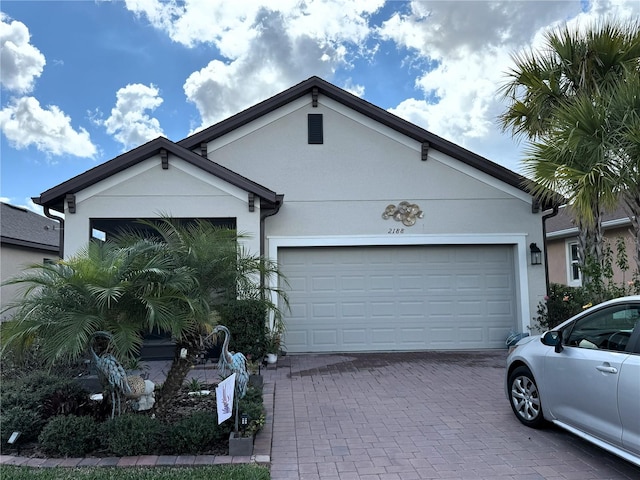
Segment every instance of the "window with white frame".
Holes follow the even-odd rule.
[[[578,243],[577,241],[570,241],[566,243],[567,249],[567,284],[570,286],[582,286],[582,280],[581,273],[579,265],[580,263]]]

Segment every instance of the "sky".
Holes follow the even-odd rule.
[[[508,105],[498,92],[512,63],[512,55],[542,46],[544,32],[565,24],[577,28],[607,17],[623,19],[640,16],[640,0],[425,1],[343,0],[201,0],[174,1],[140,0],[17,1],[3,0],[0,4],[0,131],[0,200],[42,212],[30,199],[67,180],[161,135],[175,142],[314,76],[320,77],[384,109],[518,173],[522,159],[523,144],[501,129],[496,119]]]

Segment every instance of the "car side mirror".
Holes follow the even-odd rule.
[[[549,346],[553,346],[556,353],[560,353],[563,349],[562,342],[562,336],[561,332],[555,331],[546,331],[541,338],[542,344]]]

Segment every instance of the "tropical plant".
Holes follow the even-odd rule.
[[[174,258],[165,256],[162,243],[146,240],[140,240],[125,247],[114,243],[91,242],[87,248],[68,260],[52,264],[33,265],[6,283],[24,286],[23,296],[2,311],[13,311],[12,320],[2,324],[2,346],[19,352],[27,350],[34,342],[39,341],[41,354],[50,363],[80,358],[86,351],[90,337],[95,331],[104,330],[113,333],[113,346],[117,357],[124,361],[137,355],[143,340],[143,333],[158,328],[177,333],[182,332],[196,313],[206,311],[207,304],[190,295],[198,281],[188,268],[174,263]]]
[[[121,236],[118,241],[123,244],[136,244],[141,237],[147,238],[150,230],[163,246],[163,255],[172,259],[173,263],[190,271],[196,281],[189,295],[201,300],[207,307],[207,315],[195,314],[189,318],[188,328],[166,330],[172,332],[176,341],[176,353],[162,388],[156,398],[156,410],[161,414],[176,395],[193,364],[197,354],[205,348],[203,341],[209,334],[224,307],[238,301],[250,301],[260,310],[272,314],[278,322],[281,318],[281,310],[272,300],[272,292],[287,304],[287,295],[280,287],[271,287],[269,279],[275,276],[283,280],[276,263],[248,251],[243,242],[248,236],[231,229],[218,227],[202,220],[185,223],[167,217],[154,221],[140,221],[145,228],[144,232],[130,232]]]
[[[277,320],[281,318],[279,307],[271,301],[273,291],[286,302],[286,296],[281,289],[269,287],[267,280],[274,275],[280,275],[275,263],[248,252],[240,242],[247,237],[232,230],[216,227],[205,221],[195,221],[186,225],[166,217],[154,222],[140,222],[144,229],[123,233],[109,242],[91,242],[86,249],[68,260],[55,264],[35,265],[7,283],[26,286],[23,297],[4,309],[13,311],[12,321],[2,325],[2,348],[25,352],[36,340],[48,362],[78,358],[85,353],[91,335],[100,329],[113,334],[112,347],[117,358],[124,363],[137,356],[145,332],[160,331],[169,333],[176,340],[176,353],[166,379],[156,397],[156,408],[159,414],[176,395],[198,354],[205,348],[203,341],[210,333],[221,307],[239,300],[250,300],[260,305],[261,312],[271,312]]]
[[[531,141],[524,162],[524,174],[532,179],[530,192],[541,199],[553,200],[558,193],[564,196],[575,214],[580,232],[580,257],[584,266],[589,260],[599,263],[603,260],[601,221],[602,212],[612,208],[621,196],[631,212],[640,212],[640,196],[638,192],[638,100],[640,69],[640,20],[624,22],[605,21],[585,29],[572,31],[566,26],[547,32],[544,46],[538,51],[529,51],[513,57],[515,65],[508,73],[508,79],[501,91],[510,104],[500,118],[502,127],[517,136],[525,136]],[[634,228],[638,239],[637,216]]]

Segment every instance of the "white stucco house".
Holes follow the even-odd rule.
[[[124,221],[162,216],[210,219],[253,235],[246,247],[276,260],[288,280],[291,310],[285,313],[287,352],[336,352],[503,348],[510,330],[525,331],[545,290],[544,266],[530,264],[530,244],[543,245],[542,211],[523,186],[523,178],[511,171],[393,115],[315,76],[238,114],[178,142],[160,137],[56,186],[33,199],[53,218],[64,212],[64,257],[68,257],[89,241],[93,229],[108,233]]]

